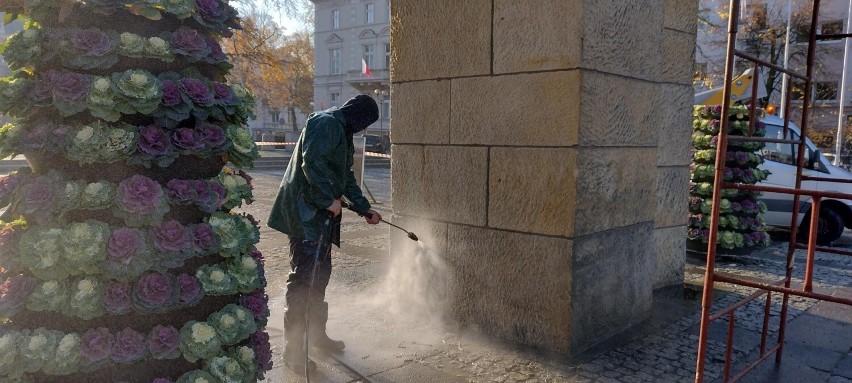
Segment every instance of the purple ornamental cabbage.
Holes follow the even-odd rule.
[[[141,152],[149,156],[160,156],[168,154],[173,150],[168,131],[161,127],[154,125],[144,126],[139,128],[139,137],[138,144]]]
[[[264,258],[262,252],[256,249],[255,249],[250,252],[250,256],[260,265],[263,266],[264,264]]]
[[[203,123],[197,128],[200,133],[202,141],[206,144],[211,148],[214,149],[218,148],[225,144],[227,138],[225,133],[223,129],[217,125],[212,124],[208,123]]]
[[[147,214],[152,212],[160,205],[160,201],[164,194],[162,188],[156,181],[141,175],[135,175],[121,182],[118,187],[118,191],[119,203],[122,209],[129,213]]]
[[[139,360],[145,357],[148,351],[146,345],[144,335],[130,328],[126,328],[115,334],[112,352],[111,359],[118,363],[131,363]]]
[[[178,203],[189,203],[195,200],[197,197],[195,190],[190,181],[186,180],[172,179],[167,183],[166,188],[167,194],[170,199],[171,200]]]
[[[36,288],[37,280],[34,278],[23,276],[14,276],[5,280],[0,286],[0,312],[10,312],[23,306],[31,293]]]
[[[229,105],[233,103],[235,98],[233,93],[230,88],[225,83],[213,82],[214,94],[214,99],[221,104],[225,105]]]
[[[206,41],[209,48],[211,52],[211,58],[216,61],[225,61],[226,57],[221,46],[217,40],[208,38]]]
[[[174,382],[168,379],[164,378],[157,378],[152,381],[152,383],[174,383]]]
[[[188,128],[180,128],[172,133],[172,141],[175,146],[180,149],[192,151],[198,151],[204,148],[204,142],[202,137],[199,132],[194,129]]]
[[[245,295],[240,297],[239,301],[241,305],[249,309],[253,314],[256,320],[260,321],[264,321],[270,314],[268,306],[268,297],[261,288],[249,295]]]
[[[158,308],[165,304],[172,297],[173,289],[174,288],[168,276],[155,271],[148,271],[140,277],[135,286],[134,294],[148,307]]]
[[[158,325],[151,330],[147,340],[147,346],[152,356],[156,359],[163,359],[173,357],[179,346],[179,332],[175,327]]]
[[[194,226],[192,230],[192,234],[194,243],[196,247],[204,251],[210,250],[216,244],[217,240],[216,236],[211,227],[207,224],[202,223]]]
[[[129,283],[116,282],[114,281],[107,284],[102,301],[103,305],[107,312],[118,315],[130,312],[132,300],[131,299],[132,289]]]
[[[58,73],[55,77],[52,88],[52,93],[55,98],[66,101],[77,101],[84,97],[88,90],[89,84],[89,80],[87,76],[79,73],[64,71]]]
[[[111,52],[115,47],[114,41],[104,32],[96,28],[91,28],[77,31],[71,36],[71,41],[78,54],[93,56],[103,56]]]
[[[222,16],[222,10],[218,1],[216,0],[196,0],[200,14],[204,19],[210,21],[214,21],[219,20]]]
[[[169,220],[152,229],[156,246],[159,250],[167,252],[177,252],[190,249],[191,243],[191,234],[187,228],[175,220]]]
[[[142,234],[139,230],[130,228],[119,228],[112,232],[108,241],[107,247],[109,260],[115,262],[121,263],[126,265],[130,263],[134,257],[140,254],[145,248],[145,243]]]
[[[209,106],[213,100],[213,95],[206,83],[198,79],[192,78],[185,78],[180,80],[180,85],[182,92],[188,96],[196,105]]]
[[[110,354],[113,347],[114,337],[107,328],[102,327],[94,329],[91,329],[84,333],[81,339],[80,349],[80,353],[88,362],[93,363],[105,360],[110,357]]]
[[[182,99],[179,85],[177,82],[170,80],[163,80],[162,83],[163,96],[161,101],[163,105],[169,107],[177,105],[181,102]]]
[[[34,211],[46,208],[50,208],[53,204],[56,197],[52,183],[48,180],[43,178],[36,178],[29,186],[24,197],[24,201],[27,207],[28,211]]]
[[[182,273],[177,277],[177,281],[180,291],[179,299],[180,303],[185,304],[196,301],[202,291],[200,282],[193,276],[186,273]]]
[[[249,345],[255,353],[257,364],[258,362],[259,371],[269,371],[272,367],[272,355],[269,340],[269,335],[264,331],[257,331],[249,337]]]
[[[170,42],[173,48],[184,51],[189,54],[192,54],[209,49],[207,42],[203,35],[199,34],[197,30],[188,28],[180,28],[171,35]]]

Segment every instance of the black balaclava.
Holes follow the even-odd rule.
[[[348,134],[353,134],[361,131],[365,129],[370,125],[378,120],[379,116],[377,104],[373,98],[369,96],[361,94],[350,99],[339,109],[343,114],[346,121],[346,130]]]

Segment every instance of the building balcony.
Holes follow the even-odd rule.
[[[345,81],[353,87],[363,92],[372,92],[374,89],[387,88],[389,83],[389,77],[390,71],[386,69],[376,69],[371,71],[370,75],[363,74],[360,70],[348,72]]]

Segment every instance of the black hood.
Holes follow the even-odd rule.
[[[359,132],[365,129],[370,125],[378,120],[379,116],[379,112],[377,104],[372,97],[361,94],[350,99],[339,109],[343,114],[346,121],[346,127],[347,133],[352,134]]]

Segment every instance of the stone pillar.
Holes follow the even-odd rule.
[[[394,220],[425,228],[424,240],[445,257],[453,276],[449,303],[453,319],[505,339],[570,355],[577,354],[648,317],[654,288],[681,282],[683,270],[692,89],[691,84],[697,0],[535,0],[392,0],[392,92],[394,103],[392,176]],[[390,253],[403,255],[407,242],[395,237]]]

